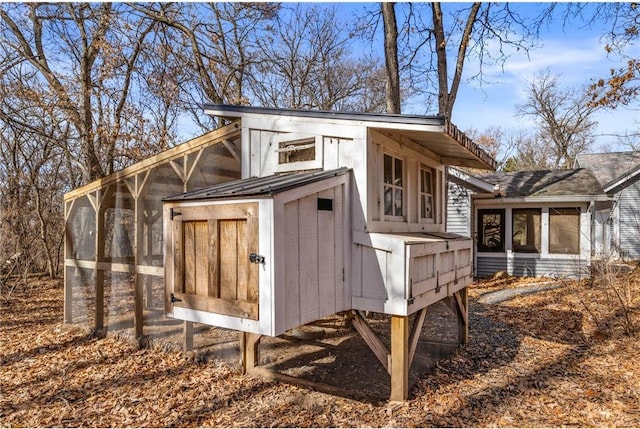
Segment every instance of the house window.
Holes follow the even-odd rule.
[[[512,213],[513,227],[513,250],[516,252],[528,252],[541,253],[541,209],[513,209]]]
[[[433,220],[434,216],[433,197],[433,180],[434,176],[432,170],[424,167],[420,171],[420,217],[423,219]]]
[[[504,209],[486,209],[478,211],[478,251],[485,252],[504,252],[504,247],[505,213]]]
[[[384,153],[384,211],[386,216],[402,217],[404,213],[403,212],[404,184],[403,186],[403,160]]]
[[[580,208],[549,208],[549,253],[576,254],[580,253]]]

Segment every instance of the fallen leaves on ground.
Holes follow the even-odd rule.
[[[32,287],[3,297],[0,318],[0,427],[129,427],[257,427],[278,426],[316,427],[393,426],[415,427],[438,426],[529,427],[550,426],[611,427],[640,427],[640,356],[637,337],[622,334],[615,323],[616,309],[597,305],[597,289],[569,282],[559,288],[506,300],[498,304],[484,305],[475,300],[481,294],[503,288],[513,288],[539,280],[511,278],[476,282],[470,292],[470,340],[453,355],[440,361],[414,384],[407,402],[358,401],[240,374],[238,365],[219,361],[199,362],[180,352],[158,349],[140,349],[115,337],[97,338],[81,327],[62,324],[62,290],[60,281],[34,281]],[[629,307],[634,318],[640,317],[634,300]],[[602,330],[605,313],[611,329]],[[636,297],[640,291],[636,281],[633,289]]]

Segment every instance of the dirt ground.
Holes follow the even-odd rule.
[[[11,284],[0,285],[0,427],[111,427],[115,426],[158,427],[344,427],[521,426],[640,427],[640,360],[638,342],[640,335],[640,274],[636,271],[619,279],[616,287],[574,282],[508,278],[477,281],[470,289],[470,342],[458,348],[455,320],[447,307],[441,304],[430,307],[411,372],[410,400],[403,402],[388,402],[389,377],[357,333],[336,316],[278,338],[263,338],[260,348],[260,365],[291,375],[343,388],[345,394],[331,395],[308,388],[246,375],[240,373],[237,333],[196,325],[194,352],[184,353],[157,340],[140,349],[116,330],[104,338],[79,325],[62,325],[62,282],[37,279],[9,294]],[[379,315],[369,315],[368,322],[386,340],[389,320]],[[167,322],[176,336],[180,326]]]

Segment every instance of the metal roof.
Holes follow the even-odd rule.
[[[586,196],[605,196],[603,188],[590,170],[582,168],[567,170],[547,170],[501,173],[493,173],[480,176],[482,180],[497,185],[499,189],[497,196],[505,198],[534,197],[559,197],[558,201],[562,201],[563,197]]]
[[[342,120],[352,120],[372,122],[379,122],[405,124],[430,125],[443,126],[446,122],[443,116],[414,115],[381,113],[345,112],[318,110],[302,110],[249,106],[238,106],[208,103],[203,106],[205,111],[224,111],[224,118],[239,118],[244,114],[286,115],[288,116],[325,119],[330,118]]]
[[[210,187],[178,195],[165,198],[161,201],[168,202],[219,199],[227,199],[241,197],[252,197],[271,196],[304,185],[334,177],[349,173],[352,170],[345,168],[333,170],[308,172],[278,175],[274,175],[263,177],[253,177],[221,183]]]

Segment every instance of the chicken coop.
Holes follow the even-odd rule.
[[[456,310],[462,340],[467,340],[468,316],[466,286],[472,281],[473,239],[445,232],[447,165],[494,169],[495,161],[444,118],[404,115],[322,112],[216,105],[205,105],[206,113],[231,123],[195,141],[177,147],[152,159],[66,195],[67,235],[65,294],[71,301],[79,279],[93,269],[94,290],[100,291],[101,276],[109,270],[133,275],[132,299],[136,308],[136,335],[143,335],[144,298],[153,297],[148,276],[154,276],[164,288],[162,299],[165,316],[192,324],[197,322],[243,332],[242,351],[246,371],[256,367],[260,336],[277,336],[302,325],[344,311],[391,377],[391,399],[407,399],[408,373],[428,306],[446,298]],[[129,211],[131,230],[116,233],[129,236],[131,245],[105,251],[105,225],[113,205]],[[391,346],[387,347],[368,326],[363,311],[390,315]],[[65,318],[71,320],[72,306],[65,301]],[[112,236],[128,222],[115,222]],[[85,226],[96,231],[92,236],[82,232]],[[191,181],[197,171],[200,179]]]

